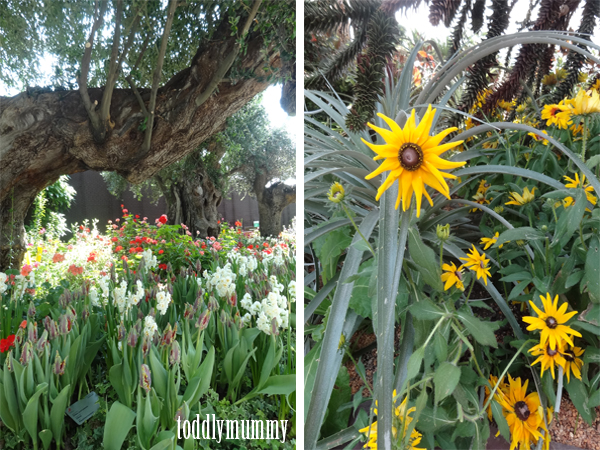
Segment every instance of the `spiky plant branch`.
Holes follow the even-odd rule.
[[[507,79],[498,87],[494,91],[484,106],[484,113],[489,113],[496,105],[500,101],[510,101],[519,94],[520,89],[514,87],[520,87],[521,82],[532,81],[526,79],[534,66],[538,65],[538,78],[548,73],[549,69],[546,63],[545,68],[539,64],[548,50],[545,45],[535,44],[528,44],[522,46],[513,69]],[[539,14],[535,24],[532,30],[564,30],[568,24],[570,16],[572,15],[580,0],[571,0],[564,4],[562,0],[543,0],[541,4]],[[547,70],[544,74],[542,70]]]
[[[483,24],[484,19],[484,15],[486,0],[476,0],[471,11],[471,19],[472,29],[473,33],[478,33],[481,28]]]
[[[566,79],[562,81],[556,90],[553,95],[553,102],[558,102],[572,93],[574,87],[578,80],[578,78],[586,58],[578,52],[570,51],[567,56],[566,67],[568,73]],[[584,39],[591,40],[596,24],[596,18],[600,16],[600,2],[597,0],[586,0],[583,10],[581,23],[578,30],[579,36]],[[587,49],[587,47],[581,44],[577,44],[580,48]]]
[[[354,130],[361,130],[365,128],[365,123],[371,119],[377,99],[383,91],[383,83],[385,67],[388,59],[395,50],[399,37],[399,28],[394,16],[379,9],[370,20],[367,29],[367,45],[366,54],[359,57],[357,76],[357,81],[355,89],[355,100],[351,111],[346,120],[347,126]]]
[[[429,20],[432,25],[437,26],[441,20],[443,21],[445,26],[449,27],[461,3],[461,0],[432,0],[430,11]]]
[[[465,28],[469,10],[470,10],[471,6],[471,0],[466,0],[462,7],[460,17],[458,21],[454,27],[453,33],[451,38],[451,54],[454,54],[460,47],[461,42],[463,37],[464,28]]]
[[[374,12],[380,8],[381,4],[380,0],[346,0],[338,2],[334,2],[330,0],[316,0],[318,1],[305,3],[304,25],[306,33],[315,32],[322,32],[326,33],[334,31],[338,27],[349,22],[368,21]]]

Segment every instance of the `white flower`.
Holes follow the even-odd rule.
[[[262,305],[260,302],[256,301],[248,308],[250,312],[253,316],[258,314],[262,309]]]
[[[8,285],[6,284],[5,284],[8,279],[8,275],[4,273],[0,272],[0,295],[4,293],[8,289]]]
[[[252,319],[252,315],[248,313],[246,313],[241,319],[242,323],[245,325],[251,324]]]
[[[100,307],[100,303],[98,301],[98,293],[95,287],[91,287],[89,293],[90,301],[93,307]]]
[[[246,292],[240,302],[241,306],[245,309],[249,311],[252,305],[252,298],[250,294]]]
[[[291,302],[295,302],[296,298],[296,284],[295,280],[291,280],[288,286],[288,291],[290,296],[290,300]]]
[[[155,321],[154,317],[153,317],[149,315],[145,317],[144,322],[144,328],[143,332],[145,336],[149,339],[153,338],[158,329],[158,327]]]
[[[156,297],[157,301],[157,309],[161,315],[165,314],[171,301],[171,295],[167,292],[161,290],[157,293]]]
[[[157,267],[157,257],[152,254],[152,250],[148,248],[142,253],[142,257],[144,261],[146,271]]]
[[[257,327],[261,332],[262,330],[265,334],[270,335],[271,333],[271,323],[269,319],[265,313],[261,312],[258,317],[257,323]]]
[[[122,341],[119,341],[118,343],[118,347],[119,351],[122,351]]]

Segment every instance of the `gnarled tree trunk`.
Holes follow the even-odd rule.
[[[229,23],[224,23],[209,40],[203,41],[189,67],[177,74],[158,90],[151,144],[149,151],[142,151],[144,134],[139,128],[145,116],[133,91],[129,89],[114,89],[110,110],[111,128],[101,144],[92,135],[89,116],[78,91],[61,91],[36,94],[23,93],[11,98],[0,96],[0,271],[20,266],[24,252],[23,221],[35,196],[44,188],[57,180],[59,176],[88,170],[115,171],[132,183],[138,183],[154,175],[161,169],[181,159],[210,137],[223,130],[227,119],[269,85],[263,67],[262,39],[257,35],[247,37],[247,50],[236,65],[241,70],[251,71],[257,77],[235,80],[223,79],[214,93],[205,99],[205,92],[213,92],[215,77],[227,62],[227,57],[233,52],[237,37],[230,34]],[[105,88],[89,89],[90,101],[101,103]],[[142,99],[147,104],[150,97],[150,89],[139,89]],[[277,68],[280,64],[279,55],[275,54],[267,64]],[[203,102],[197,107],[197,98],[202,98]]]
[[[194,237],[198,236],[202,238],[219,235],[218,217],[218,207],[222,200],[222,192],[217,189],[205,170],[201,167],[196,167],[192,173],[186,173],[181,180],[172,183],[169,189],[163,188],[164,184],[160,185],[167,203],[169,224],[185,224]]]
[[[260,223],[260,232],[262,237],[277,236],[282,232],[281,217],[282,211],[286,206],[295,202],[296,198],[296,187],[287,185],[281,182],[276,182],[267,187],[266,184],[268,177],[260,173],[256,178],[254,184],[254,192],[258,202]]]

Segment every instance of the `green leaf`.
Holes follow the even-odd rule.
[[[585,352],[583,356],[583,361],[586,363],[600,363],[600,349],[590,346],[588,346],[585,350]]]
[[[459,319],[465,326],[471,335],[481,344],[485,346],[491,346],[495,348],[497,347],[497,342],[493,330],[496,328],[489,322],[484,322],[474,317],[471,313],[464,311],[457,311],[457,315]]]
[[[260,394],[273,395],[288,395],[296,390],[296,375],[276,375],[269,377],[259,392]]]
[[[600,406],[600,389],[598,389],[591,395],[590,396],[588,402],[588,406],[591,408],[595,408],[599,406]]]
[[[342,406],[351,400],[350,378],[346,367],[342,365],[338,373],[333,391],[327,409],[327,415],[322,427],[322,436],[326,437],[346,427],[350,414],[350,409],[340,410]]]
[[[359,273],[356,274],[351,298],[350,299],[349,308],[353,309],[359,315],[366,318],[372,318],[372,297],[368,293],[370,280],[374,270],[373,265],[375,259],[371,259],[361,264]]]
[[[501,245],[511,241],[513,242],[518,240],[531,241],[538,240],[542,240],[546,238],[545,233],[539,230],[529,227],[521,227],[519,228],[511,229],[507,230],[500,234],[496,242],[493,246],[493,248],[497,248]]]
[[[42,442],[42,447],[43,445],[44,450],[48,450],[50,447],[52,440],[53,436],[52,432],[48,429],[44,429],[46,430],[43,430],[38,433],[39,437]]]
[[[510,442],[510,431],[505,417],[502,412],[502,408],[500,404],[496,400],[492,400],[491,404],[490,404],[492,412],[493,417],[503,438],[508,442]]]
[[[598,237],[594,236],[589,243],[584,269],[585,267],[585,274],[581,282],[580,289],[581,287],[581,292],[589,292],[590,300],[595,303],[600,303],[600,241]]]
[[[459,382],[461,374],[461,370],[455,365],[449,362],[442,362],[436,370],[433,381],[434,381],[435,391],[435,403],[437,404],[453,392]]]
[[[342,228],[330,231],[327,235],[321,237],[315,242],[316,252],[323,268],[322,275],[324,284],[326,282],[334,276],[337,270],[337,266],[341,253],[349,247],[352,241],[349,227]]]
[[[587,205],[587,201],[585,191],[582,189],[577,189],[573,195],[575,202],[568,208],[563,210],[560,216],[555,229],[555,233],[552,244],[553,246],[557,244],[562,247],[568,242],[574,233],[579,227]]]
[[[42,383],[38,388],[38,389],[28,401],[24,411],[23,412],[23,418],[24,426],[34,442],[37,442],[38,438],[38,430],[37,432],[38,424],[39,397],[46,392],[48,387],[47,383]]]
[[[120,450],[131,428],[132,428],[136,413],[126,406],[117,401],[112,406],[107,414],[104,432],[103,445],[105,450]]]
[[[446,340],[442,332],[437,332],[434,336],[433,340],[436,357],[440,363],[446,361],[448,353],[448,346]]]
[[[407,377],[407,381],[408,381],[415,377],[419,373],[424,355],[425,347],[419,347],[410,357],[407,366],[408,366]]]
[[[417,302],[410,306],[410,311],[412,315],[416,318],[420,320],[438,320],[445,315],[445,311],[444,311],[429,300],[425,298]]]
[[[69,386],[64,387],[57,397],[55,399],[51,408],[50,417],[52,433],[57,441],[60,441],[62,438],[62,434],[65,418],[65,412],[67,407],[67,403],[69,399],[69,394],[70,384]]]
[[[166,399],[167,389],[167,372],[162,363],[158,358],[155,353],[153,348],[149,356],[150,367],[152,372],[152,385],[156,390],[159,396]]]
[[[305,421],[308,411],[308,407],[310,400],[312,391],[314,386],[317,368],[318,368],[322,342],[318,342],[304,358],[304,404],[305,406],[304,411]]]
[[[443,285],[441,279],[441,268],[439,264],[439,260],[432,249],[426,245],[424,243],[419,234],[418,229],[411,227],[408,231],[408,246],[411,257],[415,264],[420,267],[419,273],[423,275],[424,281],[433,288],[438,291],[443,291]]]
[[[589,406],[589,398],[587,390],[583,382],[576,378],[571,378],[571,382],[564,384],[571,400],[579,413],[586,422],[591,425],[595,417],[594,409]]]

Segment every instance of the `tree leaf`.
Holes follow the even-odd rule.
[[[459,319],[465,326],[471,335],[481,344],[485,346],[491,346],[495,348],[497,347],[497,342],[493,331],[494,327],[492,327],[490,322],[484,322],[476,318],[468,312],[458,310],[457,315]]]

